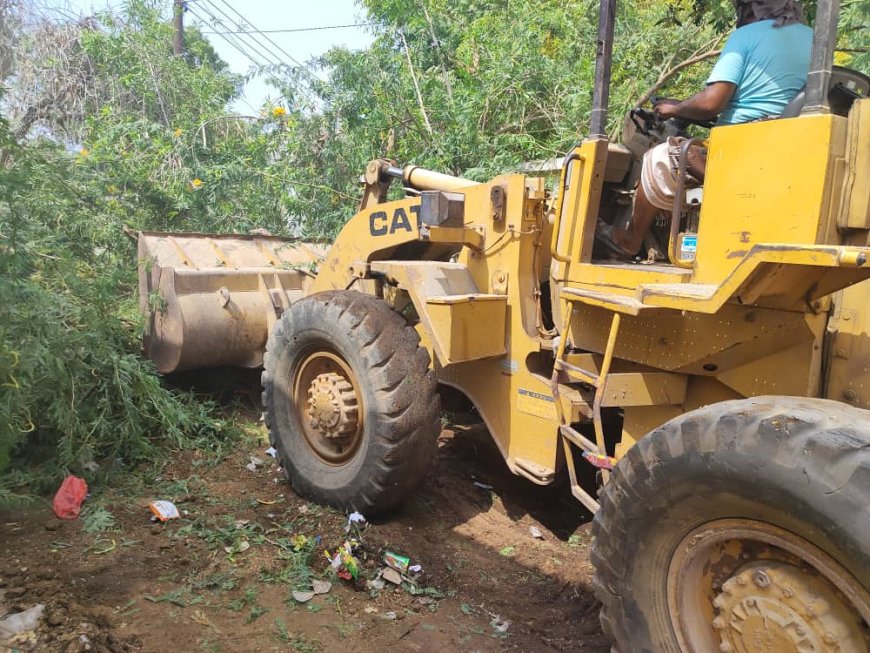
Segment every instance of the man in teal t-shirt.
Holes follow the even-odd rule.
[[[807,25],[799,4],[793,0],[736,0],[737,28],[728,39],[707,81],[705,89],[685,101],[663,100],[656,104],[655,112],[660,119],[679,117],[698,120],[710,120],[718,116],[718,125],[726,125],[747,122],[779,114],[805,84],[808,71],[813,32]],[[612,252],[624,257],[636,254],[658,211],[672,211],[675,187],[675,144],[666,142],[649,150],[645,155],[631,220],[624,229],[599,222],[595,240]]]
[[[812,30],[800,21],[778,27],[773,19],[766,19],[741,26],[729,37],[716,64],[707,81],[708,85],[716,83],[730,83],[736,87],[726,107],[719,116],[718,124],[732,124],[752,121],[769,115],[778,115],[805,84],[808,69],[812,39]]]

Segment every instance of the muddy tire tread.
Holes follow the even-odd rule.
[[[744,461],[744,469],[732,470],[735,482],[742,473],[750,477],[742,479],[764,490],[767,477],[774,476],[781,485],[791,479],[792,488],[801,498],[814,496],[825,503],[830,519],[821,527],[823,540],[841,545],[832,555],[837,559],[859,560],[857,580],[866,588],[870,587],[870,470],[870,413],[835,401],[786,397],[762,397],[718,403],[677,417],[642,438],[619,462],[600,498],[601,507],[594,518],[592,528],[593,541],[590,556],[595,569],[592,588],[601,604],[600,622],[618,652],[657,651],[660,645],[639,634],[636,614],[628,614],[622,595],[630,592],[625,549],[626,538],[637,537],[631,530],[632,522],[644,512],[656,509],[649,497],[666,489],[665,475],[683,461],[695,459],[713,467],[721,454]],[[720,467],[715,473],[727,475]]]
[[[395,508],[425,476],[434,455],[437,436],[440,431],[440,403],[436,390],[437,383],[427,351],[420,346],[418,333],[383,301],[369,295],[352,291],[328,291],[305,298],[292,305],[279,320],[268,340],[264,361],[262,398],[270,439],[296,492],[319,502],[372,515]],[[372,439],[370,446],[377,446],[380,455],[366,462],[365,469],[346,492],[327,491],[303,476],[293,473],[293,463],[278,433],[274,395],[274,376],[282,364],[285,349],[289,346],[297,324],[310,321],[313,315],[331,325],[333,330],[346,333],[365,361],[365,371],[356,371],[359,384],[369,384],[374,405],[366,408],[366,437]],[[375,428],[370,429],[367,422],[376,419]]]

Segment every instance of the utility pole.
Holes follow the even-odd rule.
[[[174,0],[173,11],[173,26],[174,30],[173,41],[173,51],[175,56],[183,56],[185,47],[184,40],[184,27],[183,22],[184,4],[184,0]]]

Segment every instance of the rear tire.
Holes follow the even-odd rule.
[[[797,650],[869,651],[870,643],[870,412],[832,401],[784,397],[763,397],[715,404],[678,417],[644,437],[621,459],[601,496],[601,508],[594,518],[592,557],[596,595],[602,603],[601,622],[617,651],[628,653]]]
[[[339,508],[373,514],[395,508],[424,477],[433,458],[440,427],[440,404],[427,350],[420,347],[418,334],[381,299],[351,291],[326,291],[295,302],[282,316],[268,339],[262,377],[264,408],[271,441],[295,490],[301,495]]]

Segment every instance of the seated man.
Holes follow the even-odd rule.
[[[698,120],[709,120],[719,116],[717,125],[726,125],[753,121],[772,115],[778,115],[805,84],[809,65],[812,37],[812,31],[807,25],[799,4],[793,0],[736,0],[737,28],[729,37],[709,78],[705,89],[685,101],[663,100],[655,105],[655,113],[661,119],[676,117]],[[640,183],[637,188],[631,220],[625,228],[615,227],[600,221],[596,235],[597,242],[618,256],[629,257],[636,255],[659,210],[672,211],[676,182],[677,138],[651,148],[644,157]]]

